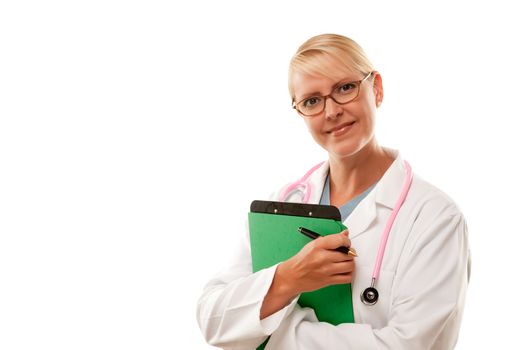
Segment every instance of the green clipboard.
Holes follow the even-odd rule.
[[[341,222],[341,216],[339,210],[333,206],[265,201],[252,201],[249,216],[249,227],[253,272],[272,266],[291,257],[297,253],[311,240],[298,232],[298,227],[305,227],[323,235],[338,233],[347,228]],[[298,302],[301,307],[309,307],[313,309],[319,321],[328,322],[334,325],[354,322],[351,284],[328,286],[315,291],[302,293]]]

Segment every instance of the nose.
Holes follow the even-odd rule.
[[[334,100],[329,96],[327,96],[325,102],[325,117],[329,119],[333,119],[339,117],[342,113],[343,111],[341,105],[340,105]]]

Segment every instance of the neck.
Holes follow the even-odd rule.
[[[330,156],[329,160],[330,168],[330,200],[332,205],[340,206],[349,200],[363,192],[369,187],[380,179],[392,163],[393,159],[380,147],[374,137],[363,149],[356,154],[342,158]]]

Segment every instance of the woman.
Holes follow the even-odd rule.
[[[205,338],[210,344],[229,349],[255,349],[270,336],[266,349],[452,349],[457,340],[468,280],[469,258],[466,223],[463,216],[453,201],[442,192],[417,176],[413,176],[409,190],[391,229],[377,279],[374,286],[380,295],[375,304],[367,303],[365,290],[370,285],[385,225],[393,211],[404,183],[409,176],[409,166],[396,151],[379,146],[374,134],[375,116],[383,98],[382,77],[374,69],[361,48],[352,40],[343,36],[329,34],[313,37],[303,44],[291,60],[289,72],[289,88],[293,106],[303,118],[314,140],[328,152],[328,161],[310,174],[309,179],[313,189],[308,203],[329,204],[339,207],[347,231],[317,239],[305,245],[299,253],[288,260],[252,274],[248,237],[235,266],[208,283],[198,305],[198,321]],[[297,303],[299,294],[331,285],[351,282],[355,322],[336,325],[318,321],[312,309],[300,307]],[[299,190],[289,194],[284,186],[272,199],[301,202],[303,195]],[[359,256],[355,259],[332,250],[342,245],[354,248]]]

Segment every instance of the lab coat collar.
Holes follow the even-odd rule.
[[[390,156],[394,158],[394,161],[384,174],[376,186],[376,202],[385,206],[391,209],[393,209],[400,194],[406,174],[404,162],[399,152],[388,148],[382,148]]]
[[[327,175],[328,175],[329,166],[329,162],[325,161],[318,170],[312,173],[309,180],[312,187],[312,190],[309,201],[310,204],[319,204],[322,194]]]
[[[382,205],[392,210],[398,197],[403,184],[404,177],[406,176],[405,169],[402,158],[399,152],[395,150],[387,148],[382,149],[395,159],[394,160],[372,191],[361,201],[344,223],[348,227],[350,234],[350,238],[354,238],[361,234],[367,229],[377,216],[377,205]],[[329,162],[327,161],[316,171],[311,176],[312,191],[310,203],[314,204],[318,204],[321,197],[324,184],[329,168]]]

